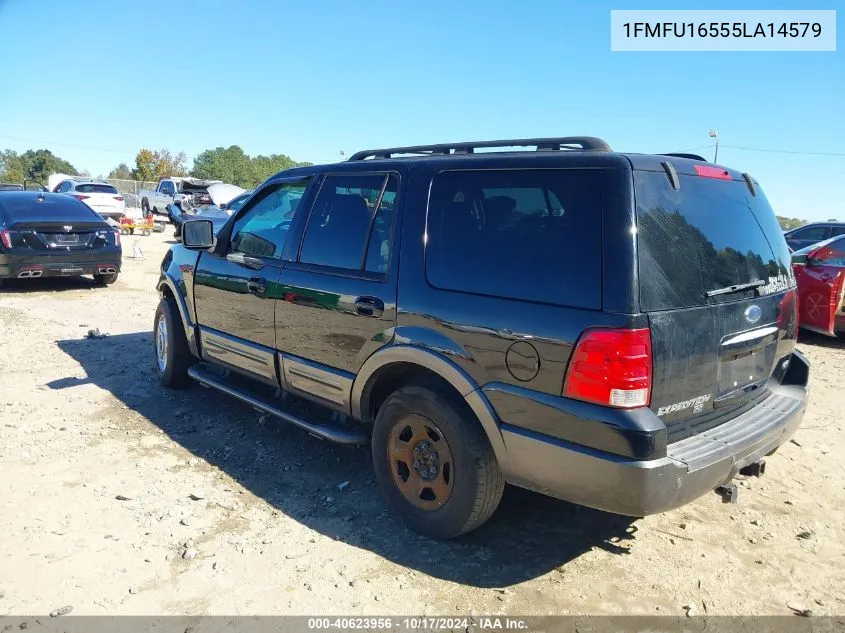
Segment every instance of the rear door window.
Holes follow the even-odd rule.
[[[767,284],[759,291],[768,294],[794,285],[789,252],[775,216],[761,189],[757,186],[757,196],[752,196],[745,182],[719,180],[689,175],[680,175],[680,189],[674,190],[663,172],[636,171],[634,175],[637,211],[640,293],[642,311],[664,310],[746,299],[757,291],[706,297],[709,291],[760,280]]]
[[[387,271],[395,210],[395,203],[398,181],[395,175],[381,174],[327,175],[321,187],[310,214],[299,258],[299,262],[341,269],[382,273]]]
[[[446,171],[435,176],[432,185],[426,231],[426,273],[429,283],[438,288],[522,300],[595,309],[601,308],[601,171],[574,169],[570,170],[544,169],[540,170],[502,170]]]

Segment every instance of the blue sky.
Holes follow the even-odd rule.
[[[106,0],[0,0],[0,58],[4,75],[0,99],[0,149],[47,148],[96,175],[133,159],[139,147],[166,148],[192,156],[205,149],[238,143],[249,154],[286,153],[296,159],[323,163],[367,147],[493,138],[587,134],[603,137],[617,150],[649,152],[688,150],[712,143],[707,130],[718,128],[721,138],[719,162],[751,173],[759,180],[778,214],[816,219],[845,218],[845,157],[740,151],[733,146],[845,154],[845,56],[841,39],[836,53],[630,53],[610,52],[610,8],[683,9],[679,2],[586,2],[528,0],[520,3],[465,0],[325,2],[250,0],[148,0],[141,2]],[[706,8],[835,9],[837,2],[710,2]],[[712,148],[698,150],[712,159]]]

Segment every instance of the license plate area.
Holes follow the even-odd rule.
[[[61,245],[77,245],[79,242],[79,234],[72,233],[64,234],[58,233],[54,235],[54,240],[56,244]]]

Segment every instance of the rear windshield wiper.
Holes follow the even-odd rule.
[[[766,285],[766,282],[762,280],[756,280],[750,282],[728,286],[723,288],[705,292],[705,296],[709,298],[722,295],[731,294],[754,288],[757,288]]]

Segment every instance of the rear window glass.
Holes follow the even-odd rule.
[[[717,180],[680,174],[680,189],[675,192],[663,172],[638,172],[634,174],[637,207],[640,295],[642,311],[671,309],[744,299],[757,293],[770,294],[794,286],[789,252],[773,211],[761,189],[757,186],[757,196],[752,196],[745,182]],[[767,284],[758,290],[707,297],[706,292],[760,280]]]
[[[601,174],[599,170],[490,170],[441,172],[433,180],[427,221],[426,272],[429,283],[438,288],[516,299],[595,309],[601,308]]]
[[[106,184],[80,184],[75,187],[75,191],[82,193],[91,193],[118,194],[118,190],[113,186]]]

